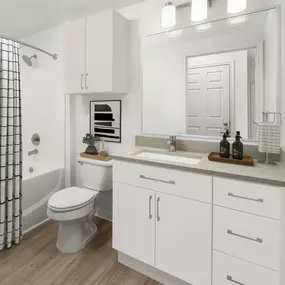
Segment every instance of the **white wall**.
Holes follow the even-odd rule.
[[[65,112],[63,84],[63,35],[64,27],[60,26],[36,34],[22,40],[26,42],[58,54],[59,58],[55,61],[51,57],[26,47],[21,47],[20,51],[21,55],[29,55],[38,54],[38,59],[36,63],[37,68],[28,67],[21,58],[20,64],[21,72],[22,104],[23,145],[23,160],[25,169],[31,166],[41,171],[45,168],[55,168],[64,167],[65,146],[64,145]],[[40,153],[36,156],[28,157],[28,151],[37,148],[31,144],[31,137],[34,133],[38,133],[41,138],[41,144],[37,147]]]
[[[268,17],[266,26],[265,31],[264,54],[265,54],[264,60],[265,74],[265,85],[264,83],[265,91],[265,111],[276,112],[277,108],[276,98],[277,96],[276,84],[277,74],[277,39],[275,31],[277,30],[276,20],[275,22],[274,14],[271,12]]]

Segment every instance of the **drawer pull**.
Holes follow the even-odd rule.
[[[152,219],[151,206],[151,202],[153,197],[152,196],[151,194],[149,197],[149,219]]]
[[[244,284],[234,280],[231,276],[228,275],[227,278],[227,280],[232,282],[233,283],[240,285],[246,285]]]
[[[172,180],[166,181],[158,179],[150,178],[143,175],[140,175],[140,178],[143,179],[149,180],[153,181],[158,182],[169,184],[175,185],[175,181],[170,181]]]
[[[258,198],[260,199],[255,199],[241,196],[235,195],[232,193],[228,193],[228,196],[231,197],[242,199],[247,200],[258,202],[263,203],[264,201],[265,200]]]
[[[253,241],[259,243],[263,243],[262,239],[258,238],[254,239],[254,238],[247,237],[239,234],[233,233],[233,231],[229,230],[227,230],[227,234],[231,235],[245,239]]]

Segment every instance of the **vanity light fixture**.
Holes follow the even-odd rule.
[[[247,0],[228,0],[228,13],[232,14],[239,13],[245,10],[246,10],[247,6]]]
[[[176,6],[171,1],[167,1],[162,9],[161,20],[161,27],[164,28],[171,28],[175,27],[176,23]]]
[[[191,3],[192,7],[191,8],[191,19],[193,22],[197,22],[202,21],[206,19],[207,19],[208,13],[208,0],[192,0]]]

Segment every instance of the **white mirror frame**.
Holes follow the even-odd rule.
[[[276,84],[277,88],[276,103],[276,112],[282,113],[281,106],[281,60],[280,62],[281,56],[281,9],[280,5],[276,5],[268,8],[255,10],[244,12],[226,17],[223,17],[208,21],[203,22],[203,24],[213,23],[237,17],[237,16],[250,15],[274,9],[276,9],[277,19],[277,73]],[[142,62],[142,58],[140,55],[140,85],[141,107],[141,129],[140,136],[153,137],[166,137],[174,135],[173,133],[158,134],[148,133],[143,133],[143,85],[142,68],[143,64]],[[213,141],[220,141],[220,138],[216,137],[203,136],[199,136],[183,134],[174,134],[180,139],[188,140]],[[225,52],[230,52],[247,49],[256,48],[258,57],[263,56],[263,49],[262,42],[258,42],[252,45],[245,45],[239,49],[227,50],[221,50],[220,53]],[[140,37],[141,40],[146,37],[165,34],[166,32],[170,32],[188,28],[194,28],[199,25],[201,25],[201,23],[195,24],[183,26],[156,33],[148,34],[144,35]],[[264,104],[264,91],[261,87],[260,94],[262,92],[263,102],[259,102],[259,111],[261,114]],[[242,141],[246,142],[256,144],[257,140],[245,139]],[[196,54],[188,56],[191,57],[204,55],[208,55],[207,54]],[[257,75],[259,79],[264,77],[262,73]],[[140,43],[140,54],[142,54],[142,46]],[[263,60],[259,62],[263,64]]]

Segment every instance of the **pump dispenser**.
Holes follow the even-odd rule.
[[[229,158],[230,156],[230,144],[228,140],[227,141],[228,134],[226,133],[223,134],[223,139],[220,143],[220,157],[223,158]]]
[[[237,131],[236,133],[236,137],[235,137],[236,139],[234,143],[233,144],[233,151],[232,155],[233,159],[242,160],[243,158],[243,143],[239,140],[243,137],[240,136],[240,131]]]

